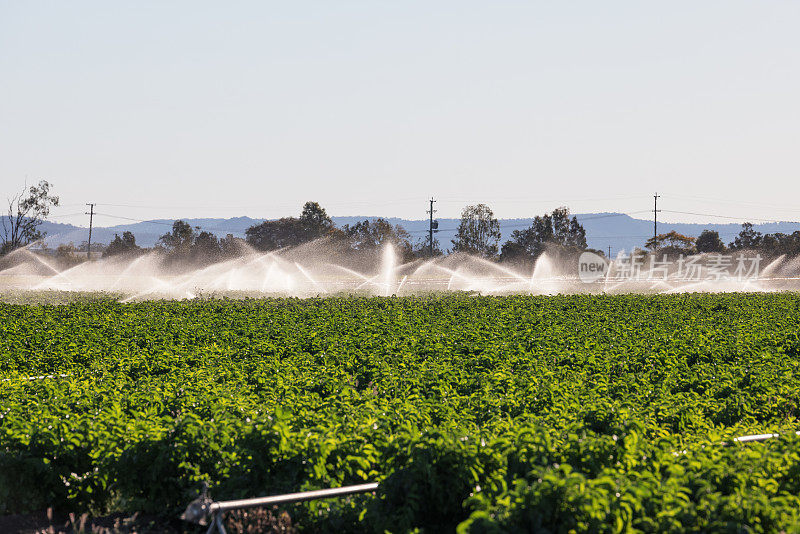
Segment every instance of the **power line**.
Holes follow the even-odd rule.
[[[75,213],[66,214],[54,215],[48,215],[47,219],[57,219],[61,218],[72,217],[81,215],[85,215],[85,212],[77,212]]]
[[[798,221],[786,221],[753,217],[730,216],[700,212],[694,212],[664,209],[660,209],[659,212],[721,218],[736,220],[746,220],[763,221],[767,223],[787,223],[794,224]],[[142,219],[110,214],[102,212],[94,212],[95,215],[136,222],[162,225],[171,227],[172,223],[161,220],[153,219]],[[634,215],[653,211],[652,210],[639,210],[622,213],[614,213],[583,217],[578,216],[578,220],[581,222],[600,219]],[[51,215],[47,219],[57,219],[77,216],[87,214],[86,212],[76,212],[67,214]],[[521,224],[503,225],[504,228],[528,227],[531,223],[519,223]],[[458,230],[457,228],[439,229],[439,231],[445,232]],[[213,228],[217,230],[225,230],[238,231],[238,229],[230,229],[218,227]],[[426,233],[430,230],[422,230],[420,231],[414,231],[411,233]],[[667,224],[703,224],[701,223],[664,223]]]
[[[95,206],[122,207],[140,209],[201,209],[210,208],[217,209],[221,207],[227,209],[262,208],[270,208],[280,206],[294,206],[296,203],[273,203],[270,207],[262,204],[227,206],[175,205],[132,204],[118,203],[95,203]],[[512,198],[500,197],[485,199],[484,202],[521,202],[538,204],[543,203],[556,203],[561,205],[576,202],[593,202],[611,200],[618,200],[641,199],[645,197],[641,196],[625,196],[591,197],[564,199],[539,199],[521,198],[517,196]],[[772,204],[736,201],[698,196],[678,195],[662,195],[658,197],[707,201],[709,202],[765,207],[780,208],[787,211],[800,212],[798,208]],[[363,200],[334,201],[326,203],[326,205],[366,205],[394,204],[398,202],[417,200],[418,196],[401,199],[394,198],[386,201]],[[744,219],[741,217],[735,217],[688,211],[670,211],[674,213],[736,219]],[[441,198],[436,201],[442,203],[467,202],[474,201],[474,199],[450,198]],[[760,217],[749,217],[753,220],[784,222],[773,219]],[[61,204],[60,207],[78,206],[83,204],[75,203],[73,204]],[[51,216],[54,218],[72,216],[72,214]]]
[[[202,205],[156,205],[134,204],[104,203],[97,203],[98,206],[131,208],[142,209],[246,209],[256,208],[265,209],[269,209],[289,207],[297,207],[296,203],[287,201],[275,203],[268,205],[262,203],[258,204],[244,205],[210,205],[206,206]],[[336,201],[325,202],[325,206],[360,205],[391,205],[400,202],[410,202],[417,201],[419,197],[408,197],[406,198],[393,198],[389,200],[358,200]]]
[[[606,218],[622,216],[628,216],[641,213],[649,212],[651,210],[640,210],[636,211],[622,213],[618,213],[606,214],[589,217],[583,217],[579,218],[579,221],[583,221],[590,220]]]
[[[172,227],[173,223],[164,222],[159,220],[147,220],[104,213],[99,212],[95,212],[95,215],[142,223],[155,224]],[[627,216],[649,210],[642,210],[635,212],[612,214],[607,214],[590,217],[586,217],[579,220],[588,220],[612,217]],[[219,227],[209,228],[196,227],[209,231],[233,231],[237,232],[241,229],[231,229]],[[435,224],[433,230],[436,232],[446,232],[457,231],[458,228],[438,229],[438,222],[434,221]],[[504,225],[503,228],[511,228],[528,227],[531,223],[521,223],[523,224]],[[419,234],[430,233],[430,226],[427,230],[416,230],[408,231],[409,234]],[[438,200],[431,199],[432,202],[438,202]]]
[[[134,222],[172,227],[173,223],[166,220],[149,219],[148,220],[94,211],[94,207],[101,204],[89,204],[90,212],[80,212],[50,216],[49,219],[59,219],[81,215],[85,213],[90,215],[90,241],[93,224],[92,217],[96,215]],[[754,217],[729,216],[704,212],[698,212],[674,210],[662,210],[657,208],[657,199],[663,195],[656,194],[654,200],[654,230],[657,230],[657,213],[661,212],[687,215],[711,217],[734,220],[750,220],[771,223],[796,223],[793,221],[783,221]],[[635,215],[652,211],[650,210],[638,210],[622,213],[610,213],[578,218],[579,222],[584,223],[588,221],[601,219]],[[591,239],[618,239],[647,238],[647,235],[592,235]],[[431,212],[429,219],[429,228],[425,230],[414,230],[407,232],[411,234],[428,233],[429,251],[432,244],[431,222],[433,217]],[[241,232],[241,228],[230,228],[214,226],[210,228],[201,228],[210,232],[230,232],[237,233]],[[533,218],[522,223],[502,225],[504,230],[516,228],[529,227]],[[732,231],[730,232],[719,232],[721,236],[735,236],[738,232]],[[457,228],[441,229],[434,227],[434,231],[455,232]],[[438,211],[433,209],[433,203],[442,201],[431,199],[431,211]],[[669,224],[699,224],[697,223],[665,223]],[[132,205],[119,205],[133,207]]]
[[[675,195],[661,195],[665,198],[672,198],[688,200],[697,200],[714,203],[720,203],[746,206],[763,207],[788,211],[796,212],[800,211],[796,206],[782,205],[763,203],[729,200],[707,197],[697,196]]]
[[[120,208],[165,210],[182,209],[250,209],[254,208],[267,209],[272,209],[296,206],[296,204],[288,202],[282,203],[277,203],[267,206],[263,204],[222,206],[218,205],[209,206],[197,205],[166,205],[144,204],[110,203],[100,202],[95,205],[99,206]],[[613,200],[637,200],[643,198],[642,196],[615,196],[613,197],[603,197],[564,199],[529,199],[517,197],[509,198],[496,197],[482,200],[485,202],[520,202],[536,204],[548,203],[560,205],[577,202],[595,202]],[[362,200],[332,201],[324,203],[328,206],[394,205],[400,202],[409,202],[416,201],[419,197],[410,197],[406,198],[394,198],[390,200],[380,201],[366,199]],[[437,202],[451,203],[472,202],[476,200],[472,199],[448,198],[450,199],[438,199]]]
[[[649,212],[652,210],[639,210],[633,212],[605,214],[588,217],[578,217],[579,222],[590,220],[609,218],[627,216],[640,213]],[[532,223],[527,221],[527,223],[511,224],[502,225],[503,228],[514,228],[529,227]],[[438,231],[444,232],[457,231],[457,228],[451,228],[447,229],[438,229]],[[429,230],[415,230],[408,232],[413,234],[418,233],[427,233]]]
[[[223,207],[227,209],[248,208],[260,208],[276,206],[296,206],[296,202],[277,202],[267,207],[263,203],[248,205],[211,205],[207,206],[197,205],[163,205],[141,204],[108,203],[104,202],[97,203],[98,206],[165,209],[186,209],[215,208]],[[519,202],[542,203],[555,203],[560,204],[572,202],[619,200],[636,200],[644,198],[642,195],[634,196],[590,197],[566,199],[535,199],[515,197],[498,197],[483,199],[483,202]],[[324,205],[377,204],[392,204],[406,201],[410,202],[418,200],[418,197],[407,197],[405,198],[394,198],[386,200],[354,199],[343,201],[327,201]],[[438,199],[437,202],[451,203],[456,202],[472,202],[477,200],[466,198],[452,198]]]
[[[158,224],[172,227],[172,223],[163,222],[158,220],[145,220],[117,215],[113,215],[105,213],[96,212],[97,215],[114,218],[116,219],[127,220],[142,223]]]
[[[672,210],[662,210],[665,212],[670,213],[690,215],[712,217],[729,219],[736,220],[752,220],[776,223],[786,222],[787,223],[796,223],[796,221],[785,221],[755,217],[738,217],[714,214],[707,213],[691,212]],[[699,224],[697,223],[691,223],[694,224]]]
[[[160,221],[158,220],[145,220],[103,213],[95,212],[95,215],[99,215],[119,219],[132,221],[142,223],[154,224],[166,226],[172,228],[174,223]],[[207,231],[211,233],[216,232],[226,232],[237,233],[241,231],[241,228],[212,227],[192,226],[197,229]],[[182,219],[177,219],[174,221],[181,220]]]
[[[474,198],[440,198],[438,202],[446,203],[465,202],[480,202],[484,203],[491,202],[514,202],[537,203],[547,203],[563,205],[567,203],[605,201],[612,200],[640,200],[648,197],[641,195],[635,196],[590,197],[561,199],[541,199],[521,198],[520,196],[510,197],[503,197],[485,198],[479,201]]]

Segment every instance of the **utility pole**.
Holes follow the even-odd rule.
[[[609,244],[608,249],[608,257],[610,261],[611,258],[611,247]]]
[[[429,222],[429,256],[433,258],[433,235],[434,231],[438,231],[438,221],[434,222],[433,215],[437,210],[434,210],[434,203],[436,202],[432,196],[430,202],[430,209],[426,212],[430,215]]]
[[[654,250],[657,248],[657,213],[661,211],[657,209],[657,201],[660,196],[656,192],[654,195],[654,210],[653,208],[654,216],[654,246],[653,244]]]
[[[90,216],[90,223],[88,239],[87,252],[87,260],[91,260],[91,241],[93,221],[94,208],[95,204],[93,203],[87,203],[86,205],[90,207],[90,212],[84,213]]]

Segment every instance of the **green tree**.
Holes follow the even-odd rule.
[[[190,251],[195,239],[196,235],[195,229],[189,224],[181,220],[177,220],[173,224],[171,233],[163,234],[158,241],[158,245],[164,248],[168,252],[174,255],[179,255],[186,256]]]
[[[305,236],[305,228],[298,218],[291,217],[287,217],[276,220],[268,221],[252,226],[246,230],[246,240],[248,244],[257,250],[264,251],[269,251],[289,247],[296,246],[306,241]]]
[[[501,234],[498,220],[494,216],[493,211],[484,203],[471,206],[467,206],[462,210],[461,219],[455,238],[452,242],[454,251],[468,253],[490,258],[496,256],[498,252],[498,244]]]
[[[510,240],[503,245],[500,258],[505,261],[515,261],[535,259],[544,252],[546,248],[557,249],[562,253],[567,253],[586,250],[587,246],[585,230],[575,217],[570,218],[569,208],[561,207],[556,209],[550,214],[535,217],[530,227],[526,229],[513,231]]]
[[[334,229],[334,224],[324,209],[318,203],[309,201],[303,207],[300,218],[286,217],[275,220],[268,221],[252,226],[246,230],[246,242],[256,250],[265,251],[275,250],[287,247],[297,246],[330,234]]]
[[[721,253],[725,251],[725,246],[721,239],[717,231],[708,230],[704,230],[695,241],[695,246],[698,253]]]
[[[44,238],[46,234],[37,229],[49,214],[51,207],[59,206],[59,197],[50,193],[52,185],[43,179],[36,186],[24,187],[21,193],[13,196],[8,201],[8,209],[7,214],[1,217],[3,232],[0,236],[0,254],[9,252],[13,250]]]
[[[427,237],[425,237],[417,240],[413,247],[413,256],[419,258],[431,258],[431,248]],[[435,236],[433,240],[432,252],[433,252],[432,256],[436,257],[442,256],[446,253],[441,248],[439,240]]]
[[[191,246],[191,254],[194,260],[204,262],[213,262],[219,260],[221,255],[221,248],[219,240],[214,234],[206,231],[201,231],[195,238]]]
[[[761,244],[762,238],[762,234],[754,230],[752,223],[748,222],[742,223],[742,228],[740,232],[733,242],[729,244],[730,248],[735,250],[750,249],[757,249]]]
[[[219,241],[221,253],[224,257],[235,257],[244,254],[247,250],[246,241],[229,233],[225,237],[220,239]]]
[[[371,221],[367,220],[358,222],[353,225],[345,225],[342,229],[343,236],[353,250],[361,251],[375,249],[387,244],[392,244],[404,259],[409,259],[413,254],[413,248],[410,242],[410,234],[400,225],[393,225],[385,219],[378,218]]]
[[[93,242],[91,245],[91,249],[92,255],[96,255],[98,252],[102,256],[107,246],[105,244],[97,242]],[[80,243],[81,244],[77,247],[79,251],[87,251],[88,254],[89,245],[87,240],[85,240]]]
[[[57,246],[55,252],[55,257],[62,268],[68,268],[80,264],[83,260],[78,254],[78,250],[72,241],[68,243],[62,243]]]
[[[116,233],[115,236],[106,248],[103,254],[103,257],[108,257],[120,255],[127,255],[140,253],[141,249],[136,243],[134,234],[129,231],[124,231],[121,237]]]
[[[327,235],[334,227],[333,221],[324,208],[320,206],[317,202],[309,201],[304,205],[299,219],[305,234],[304,239],[310,241]]]
[[[646,241],[645,246],[653,251],[663,255],[668,255],[672,254],[677,255],[688,255],[696,253],[695,244],[695,238],[683,235],[673,230],[668,233],[660,234]]]
[[[761,239],[759,245],[759,250],[765,254],[772,256],[786,255],[792,257],[800,255],[800,231],[796,231],[791,234],[778,233],[770,234],[765,234]]]

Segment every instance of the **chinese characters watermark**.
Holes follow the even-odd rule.
[[[611,263],[601,256],[588,252],[581,255],[579,262],[579,278],[586,283],[604,279],[610,281],[709,281],[714,282],[754,280],[759,277],[762,258],[760,254],[752,255],[741,254],[734,256],[719,254],[691,255],[678,255],[671,258],[667,254],[658,256],[654,254],[647,256],[641,253],[621,254]]]

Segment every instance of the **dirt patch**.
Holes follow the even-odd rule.
[[[0,516],[0,533],[7,534],[75,534],[79,533],[104,534],[141,534],[158,533],[189,534],[199,532],[199,528],[177,520],[171,521],[147,516],[120,514],[113,514],[106,516],[91,518],[86,514],[79,516],[75,514],[54,514],[52,510],[33,513]]]

